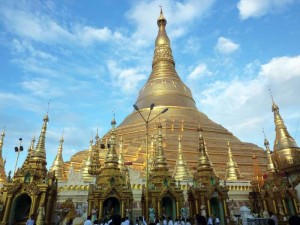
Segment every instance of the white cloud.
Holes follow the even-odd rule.
[[[295,1],[293,0],[240,0],[237,5],[238,10],[239,8],[240,18],[242,19],[246,19],[252,17],[260,17],[272,11],[276,11],[281,10],[288,5],[293,3]]]
[[[219,37],[217,43],[215,47],[215,50],[219,53],[223,55],[229,55],[233,53],[239,49],[240,48],[239,44],[234,43],[232,40],[223,37]]]
[[[187,79],[192,80],[197,80],[203,78],[205,76],[211,76],[212,74],[212,72],[208,70],[207,65],[204,63],[202,63],[200,64],[194,68],[193,67],[193,71],[187,76]]]
[[[281,82],[290,80],[294,78],[300,77],[300,56],[292,57],[288,57],[287,56],[283,57],[273,58],[269,63],[262,66],[262,71],[261,69],[260,75],[267,77],[270,80],[274,82]]]
[[[142,81],[146,79],[146,75],[142,73],[141,69],[137,68],[122,68],[118,67],[116,62],[111,60],[107,62],[108,69],[111,75],[112,80],[111,78],[112,85],[116,86],[121,89],[124,93],[125,94],[131,94],[136,92],[138,84]]]
[[[163,2],[163,12],[165,17],[170,23],[167,24],[168,35],[172,38],[179,37],[185,34],[190,25],[198,19],[206,15],[209,11],[213,4],[214,4],[215,0],[186,0],[174,3],[171,1],[167,1]],[[140,1],[134,3],[131,10],[127,13],[127,17],[136,24],[137,30],[133,36],[133,38],[138,40],[136,42],[142,45],[148,45],[150,40],[154,39],[157,33],[157,28],[156,21],[159,16],[159,8],[158,6],[162,4],[162,2],[158,0],[155,1],[146,0]]]
[[[57,86],[59,85],[55,83],[48,79],[42,78],[38,78],[34,79],[31,79],[26,81],[22,81],[20,84],[22,88],[34,95],[37,96],[42,97],[51,98],[63,95],[64,93],[64,91]]]
[[[213,120],[221,124],[235,134],[239,134],[239,137],[243,140],[255,142],[259,143],[264,138],[259,135],[264,126],[271,138],[269,139],[274,141],[274,130],[273,115],[271,111],[271,98],[268,92],[268,88],[271,88],[276,102],[281,109],[281,112],[288,128],[291,131],[295,129],[296,123],[295,118],[288,124],[290,117],[294,116],[294,110],[293,106],[300,104],[300,99],[295,96],[300,96],[300,91],[299,87],[300,81],[300,55],[293,57],[280,57],[271,59],[268,63],[261,65],[259,71],[254,78],[248,79],[242,79],[238,78],[228,81],[216,81],[200,92],[193,86],[193,92],[196,99],[200,99],[200,109]],[[248,70],[247,65],[245,70]]]
[[[31,9],[26,5],[20,4],[20,5],[12,3],[0,8],[0,17],[9,31],[28,39],[48,44],[52,43],[59,44],[66,44],[70,43],[76,44],[89,45],[95,43],[122,39],[123,37],[119,32],[112,32],[109,28],[105,27],[101,28],[93,27],[77,23],[69,24],[65,24],[49,15]]]

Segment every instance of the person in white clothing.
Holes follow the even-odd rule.
[[[167,225],[167,221],[165,217],[166,216],[162,216],[163,225]]]
[[[168,225],[173,225],[173,221],[171,217],[169,215],[168,220]]]
[[[218,217],[215,217],[215,225],[219,225],[220,223],[220,221]]]
[[[92,225],[91,218],[91,216],[87,216],[87,219],[84,223],[84,225]]]
[[[269,212],[270,219],[274,220],[275,224],[276,225],[278,225],[278,218],[272,213],[274,212]]]
[[[26,223],[26,225],[34,225],[34,221],[35,223],[34,219],[34,215],[32,214],[30,218]]]
[[[213,225],[213,221],[212,217],[209,217],[207,221],[207,225]]]
[[[190,220],[188,219],[186,219],[185,225],[191,225]],[[180,221],[183,222],[184,222],[184,220]]]
[[[180,220],[177,218],[176,217],[174,224],[175,225],[180,225],[180,221],[179,223]]]

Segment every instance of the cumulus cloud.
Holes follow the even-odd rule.
[[[223,55],[229,55],[233,53],[239,49],[240,48],[239,44],[234,43],[232,40],[223,37],[219,37],[217,43],[215,47],[215,50],[219,53]]]
[[[139,68],[120,68],[115,61],[111,60],[106,64],[111,75],[112,81],[111,79],[112,85],[116,86],[121,89],[124,94],[131,94],[136,92],[137,87],[140,82],[146,79],[146,75],[141,72],[143,71]]]
[[[200,64],[194,68],[193,67],[193,71],[187,76],[187,79],[192,80],[197,80],[203,78],[201,77],[210,76],[212,75],[212,72],[208,70],[207,65],[204,63],[202,63]]]
[[[260,17],[270,12],[275,11],[281,10],[285,7],[293,3],[295,1],[293,0],[240,0],[237,5],[238,10],[239,8],[240,18],[243,19],[247,19],[251,17]]]
[[[270,140],[274,139],[274,129],[273,116],[271,110],[271,99],[267,89],[271,88],[276,102],[282,110],[281,112],[289,130],[292,131],[296,125],[293,105],[300,105],[300,99],[294,96],[300,96],[299,82],[300,84],[300,55],[292,57],[284,56],[271,59],[268,63],[261,65],[259,71],[254,78],[246,79],[237,78],[227,81],[216,81],[203,90],[199,94],[199,89],[192,90],[197,99],[200,99],[200,109],[213,119],[227,128],[235,134],[239,134],[239,137],[243,140],[256,140],[257,143],[261,142],[259,134],[264,126],[270,135]],[[292,116],[294,120],[288,123]]]

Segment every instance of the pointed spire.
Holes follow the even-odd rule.
[[[30,147],[28,149],[28,153],[26,158],[23,164],[24,165],[28,163],[32,156],[34,156],[34,152],[35,148],[34,149],[35,138],[35,134],[34,134],[31,141]]]
[[[147,82],[144,87],[140,92],[136,103],[139,107],[140,110],[144,109],[148,109],[150,105],[154,102],[156,103],[156,106],[163,106],[167,105],[169,106],[190,107],[196,110],[196,106],[190,90],[182,81],[178,75],[175,69],[175,62],[173,58],[172,51],[169,38],[166,32],[166,27],[167,21],[164,16],[161,9],[160,15],[157,21],[158,29],[158,34],[155,43],[155,48],[154,55],[152,63],[152,71],[150,76]],[[154,96],[159,96],[159,100],[158,97],[152,97]]]
[[[48,115],[49,114],[46,114],[43,119],[43,124],[40,136],[35,150],[35,157],[38,157],[43,159],[46,160],[46,156],[45,143],[46,136],[47,124],[49,120]]]
[[[281,170],[288,172],[296,170],[299,170],[300,166],[300,149],[297,145],[295,141],[291,136],[289,133],[279,112],[279,108],[275,103],[273,97],[272,98],[272,110],[274,114],[274,118],[275,128],[276,135],[274,143],[274,149],[273,147],[274,152],[272,155],[272,157],[278,168],[276,169]]]
[[[150,150],[151,148],[150,152],[149,163],[150,167],[149,165],[149,171],[151,172],[153,170],[155,162],[156,152],[156,145],[153,133],[151,136],[151,145],[149,146],[151,146]]]
[[[230,144],[229,140],[227,143],[228,149],[228,159],[226,173],[226,180],[238,180],[240,177],[239,170],[237,164],[233,159],[232,153],[230,145]]]
[[[35,149],[36,150],[32,150],[34,145],[34,137],[31,143],[26,159],[23,164],[21,169],[16,172],[14,177],[20,178],[20,179],[24,178],[25,175],[29,173],[33,177],[33,181],[38,183],[42,183],[46,176],[48,171],[46,167],[47,164],[46,157],[45,142],[46,138],[47,122],[49,121],[48,114],[46,114],[43,119],[43,124],[39,138],[37,145]]]
[[[89,183],[93,182],[94,178],[90,173],[90,169],[92,165],[93,146],[93,139],[91,138],[90,142],[88,158],[87,159],[83,161],[83,164],[81,170],[82,177],[84,182],[89,182]]]
[[[268,173],[275,173],[276,171],[273,161],[271,154],[270,148],[269,147],[269,143],[267,139],[266,140],[266,136],[264,140],[264,146],[265,144],[268,159],[268,163],[267,168]]]
[[[205,144],[202,134],[202,129],[200,128],[198,129],[199,135],[199,145],[198,149],[199,153],[199,159],[198,170],[204,168],[212,168],[211,165],[211,163],[208,156],[206,151]]]
[[[91,175],[98,175],[100,173],[101,169],[100,161],[99,156],[98,146],[97,144],[93,145],[93,136],[90,141],[89,154],[89,156],[91,160],[91,164],[89,165],[88,172]],[[97,128],[96,143],[97,143],[98,130]]]
[[[63,138],[63,133],[60,139],[60,142],[57,154],[49,171],[52,172],[56,171],[55,172],[55,175],[59,181],[64,181],[66,178],[64,172],[64,163],[62,155],[64,139]]]
[[[5,160],[4,160],[2,155],[3,151],[3,147],[5,134],[5,130],[4,128],[1,134],[0,143],[0,183],[4,183],[6,180],[5,165]]]
[[[166,170],[167,166],[166,159],[164,155],[164,150],[162,142],[162,126],[160,122],[158,125],[158,139],[157,154],[155,158],[155,168],[165,168]]]
[[[298,147],[295,141],[291,136],[289,133],[279,112],[279,108],[274,101],[274,99],[270,90],[269,89],[272,99],[272,111],[274,114],[275,129],[276,133],[276,138],[274,142],[274,151],[280,150],[281,149],[292,148],[296,148]]]
[[[107,166],[118,167],[118,157],[116,151],[116,145],[115,140],[116,134],[115,130],[116,122],[114,116],[111,122],[112,130],[111,128],[110,141],[110,147],[108,149],[107,154],[105,159],[105,163]]]
[[[170,41],[168,37],[165,29],[166,27],[167,21],[164,16],[163,13],[162,9],[161,7],[160,15],[158,19],[157,20],[157,24],[159,28],[159,32],[155,42],[155,47],[159,46],[160,45],[165,45],[169,47],[170,47]],[[173,60],[173,64],[175,64],[174,62]]]
[[[178,140],[178,157],[176,163],[176,165],[174,171],[174,175],[175,180],[181,180],[179,181],[185,180],[189,180],[190,174],[188,170],[188,168],[186,162],[183,157],[182,146],[181,139],[179,135]]]

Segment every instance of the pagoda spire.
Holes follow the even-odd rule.
[[[83,164],[81,169],[82,177],[84,182],[93,182],[94,178],[90,173],[90,169],[92,165],[93,146],[93,139],[91,138],[90,142],[88,158],[87,159],[83,161]]]
[[[157,20],[158,30],[158,34],[155,41],[155,47],[153,59],[152,64],[152,71],[150,76],[144,87],[140,92],[136,103],[139,107],[141,111],[143,109],[148,109],[150,105],[154,102],[156,103],[156,106],[171,106],[188,107],[192,108],[196,110],[196,106],[190,90],[182,81],[178,75],[175,69],[175,62],[173,58],[171,46],[169,38],[166,31],[166,27],[167,21],[164,16],[162,9],[161,9],[159,17]]]
[[[3,151],[3,147],[5,134],[5,129],[4,129],[1,134],[0,143],[0,183],[2,183],[3,184],[6,180],[5,165],[5,160],[4,160],[2,155]]]
[[[272,98],[272,110],[274,114],[274,118],[275,128],[276,135],[274,143],[274,152],[272,156],[278,168],[277,169],[289,172],[300,169],[300,149],[297,145],[295,141],[291,136],[288,131],[281,116],[279,112],[279,108],[275,103],[273,97]]]
[[[272,107],[272,111],[274,114],[275,129],[276,133],[276,138],[274,142],[274,151],[276,151],[287,148],[298,148],[298,147],[295,141],[291,136],[288,131],[281,116],[279,112],[279,108],[275,103],[273,99]]]
[[[174,171],[174,175],[175,180],[180,180],[180,181],[184,180],[188,180],[190,176],[190,175],[186,162],[183,157],[182,146],[181,138],[179,135],[178,140],[178,157],[176,163],[176,165]]]
[[[157,154],[155,158],[155,168],[159,168],[168,170],[167,167],[166,159],[164,155],[164,150],[162,142],[162,126],[160,122],[158,125],[158,141]]]
[[[111,124],[112,128],[110,134],[110,146],[109,146],[105,160],[105,163],[107,166],[118,167],[118,158],[116,150],[116,144],[115,140],[116,134],[115,130],[116,122],[114,116],[111,122]]]
[[[210,161],[206,151],[204,137],[203,139],[202,133],[202,129],[200,128],[198,129],[199,133],[199,148],[198,146],[199,158],[198,171],[205,168],[205,169],[210,168],[212,169],[212,165]]]
[[[43,123],[41,131],[37,145],[35,149],[36,150],[32,150],[34,145],[34,141],[32,139],[31,145],[28,151],[28,154],[25,161],[24,162],[21,169],[16,171],[14,178],[18,177],[19,178],[29,177],[33,177],[34,181],[37,182],[42,182],[45,177],[47,173],[47,171],[46,164],[47,166],[46,155],[45,144],[46,136],[47,124],[49,120],[48,116],[48,112],[44,117],[43,119]]]
[[[268,163],[267,168],[268,173],[274,173],[276,172],[276,168],[275,168],[271,154],[270,148],[269,146],[269,142],[266,138],[265,134],[264,133],[265,138],[264,136],[264,144],[265,146],[268,159]]]
[[[43,124],[39,139],[36,147],[34,155],[39,158],[45,161],[46,164],[46,155],[45,144],[46,136],[47,124],[49,121],[48,113],[44,116],[43,120]]]
[[[230,145],[230,144],[229,140],[227,143],[228,149],[228,159],[226,173],[226,180],[238,180],[240,178],[239,169],[237,164],[233,159],[232,153]]]
[[[65,180],[66,179],[64,171],[64,163],[62,155],[64,139],[63,138],[63,133],[60,139],[60,142],[57,154],[49,171],[52,172],[56,171],[55,172],[55,175],[58,180],[61,181]]]
[[[203,139],[202,133],[202,129],[198,127],[199,137],[199,143],[198,150],[199,154],[198,165],[196,173],[194,175],[194,181],[197,186],[206,186],[213,185],[217,183],[218,183],[218,178],[215,173],[206,151],[204,137]]]
[[[89,156],[91,160],[91,163],[89,167],[88,172],[91,175],[98,175],[100,173],[101,169],[99,155],[98,147],[97,142],[97,136],[99,140],[98,131],[96,137],[96,143],[93,147],[93,140],[91,137],[89,151]]]

